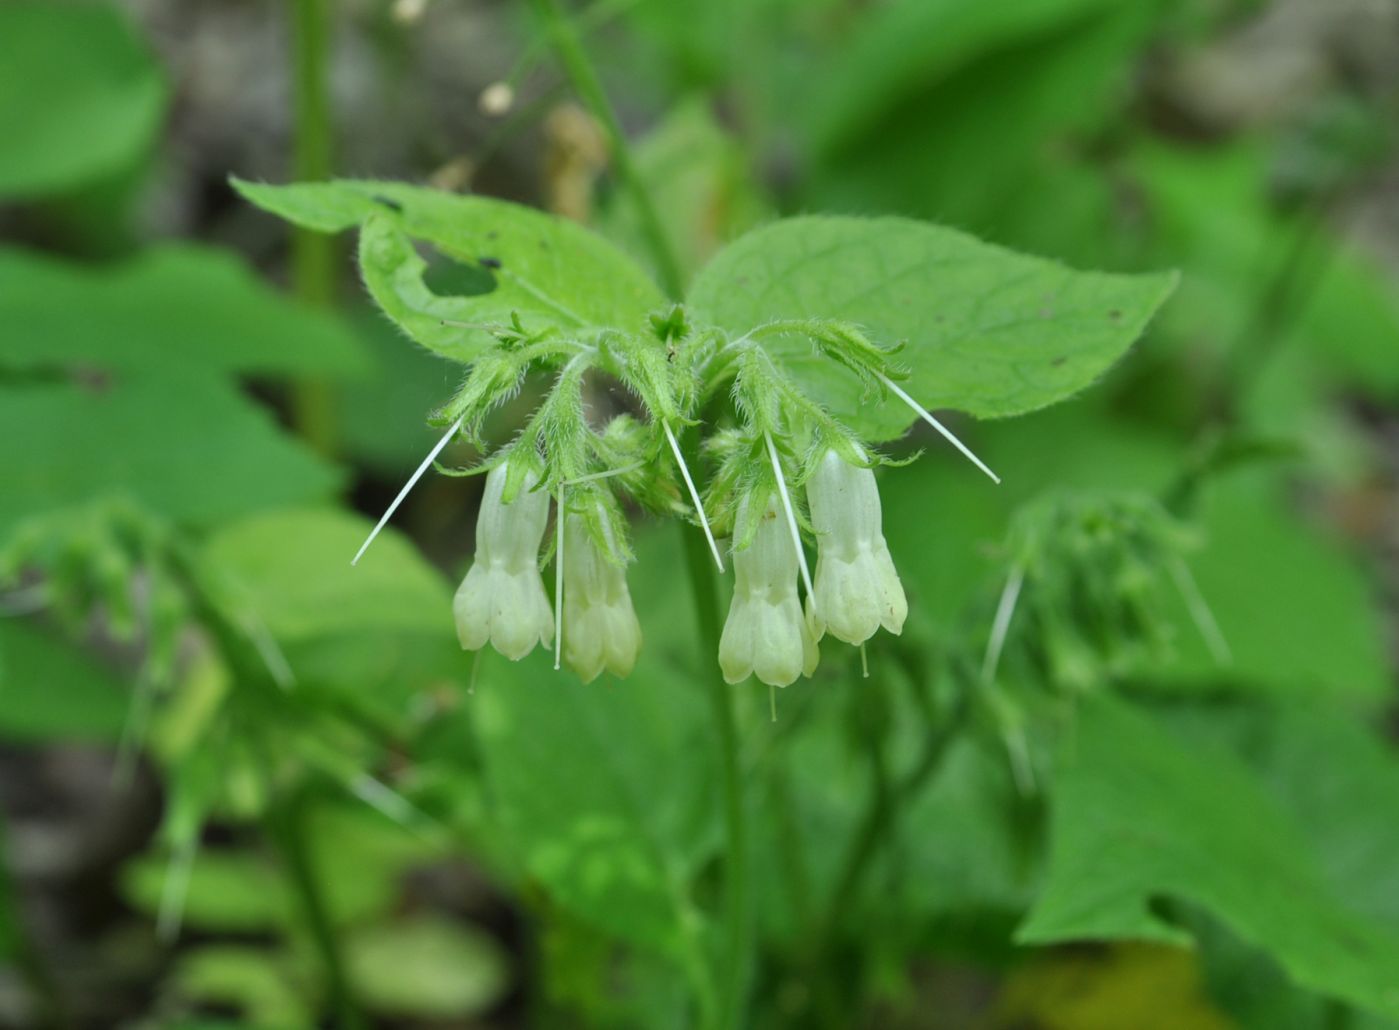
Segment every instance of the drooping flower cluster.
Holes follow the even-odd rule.
[[[769,323],[734,339],[718,331],[693,332],[678,307],[653,319],[650,340],[610,330],[568,337],[553,329],[530,333],[518,322],[492,328],[499,346],[477,357],[460,392],[438,415],[448,432],[387,512],[385,520],[447,442],[460,434],[477,441],[485,415],[516,392],[532,367],[558,368],[553,387],[516,439],[489,460],[476,535],[476,554],[453,603],[462,648],[491,647],[517,661],[544,642],[586,682],[604,672],[626,677],[639,659],[643,633],[627,586],[628,528],[616,495],[623,494],[656,513],[691,517],[703,531],[720,571],[725,571],[716,535],[730,532],[734,589],[717,656],[725,680],[734,684],[753,676],[771,686],[785,686],[816,671],[823,635],[861,646],[881,628],[900,634],[909,608],[883,534],[881,507],[870,448],[796,385],[758,343],[767,336],[806,336],[824,356],[859,375],[870,389],[896,394],[980,466],[980,462],[891,380],[887,354],[848,324],[808,321]],[[732,424],[710,434],[703,447],[716,466],[702,498],[677,434],[697,421],[697,408],[725,382],[731,382]],[[594,368],[626,386],[650,415],[645,421],[618,414],[599,429],[589,422],[582,376]],[[540,571],[552,499],[554,511],[554,595],[551,603]],[[807,567],[806,542],[816,545],[815,577]]]

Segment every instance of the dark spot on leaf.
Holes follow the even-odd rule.
[[[489,240],[493,240],[497,239],[498,235],[497,231],[491,230],[486,233],[486,238]]]
[[[502,263],[500,259],[488,256],[484,256],[477,259],[481,267],[494,270],[502,268]]]
[[[1057,356],[1050,363],[1052,367],[1060,367],[1066,362],[1067,358],[1066,356]]]
[[[399,202],[391,198],[377,194],[372,197],[373,202],[395,212],[400,213],[404,210],[403,205]]]
[[[1120,320],[1122,316],[1122,312],[1115,309],[1108,312],[1109,319],[1116,321]]]

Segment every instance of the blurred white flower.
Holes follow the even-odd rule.
[[[817,545],[817,562],[814,582],[815,618],[819,632],[827,629],[838,639],[857,646],[872,636],[880,626],[899,635],[907,614],[907,601],[882,533],[880,501],[873,471],[846,462],[834,451],[828,451],[807,483],[807,500]]]
[[[763,515],[748,547],[732,551],[735,583],[730,609],[720,641],[719,661],[726,682],[737,683],[752,675],[771,686],[786,686],[802,675],[811,675],[820,657],[815,634],[802,612],[798,596],[798,558],[792,537],[779,515],[775,497],[770,494],[764,500]],[[735,526],[745,526],[751,497],[741,500]]]
[[[589,532],[583,515],[567,514],[564,526],[564,554],[563,655],[570,666],[586,682],[591,682],[605,668],[621,678],[628,675],[634,666],[642,643],[641,631],[626,582],[624,567],[609,560]]]
[[[502,498],[507,476],[507,464],[502,463],[488,473],[476,529],[476,551],[472,565],[455,596],[453,610],[461,647],[476,651],[489,642],[505,657],[516,661],[526,656],[539,641],[550,642],[553,636],[553,616],[538,569],[538,553],[548,518],[549,494],[532,490],[540,478],[532,471],[527,472],[515,498],[507,504]]]

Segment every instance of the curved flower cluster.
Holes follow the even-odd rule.
[[[637,663],[643,637],[625,578],[630,553],[620,494],[656,513],[692,518],[703,531],[721,573],[725,564],[715,531],[730,532],[734,590],[717,657],[725,679],[732,684],[753,677],[777,687],[814,674],[824,634],[860,647],[881,628],[899,635],[908,613],[907,600],[882,532],[882,511],[871,456],[862,442],[798,384],[760,342],[773,337],[806,337],[821,355],[860,377],[868,388],[898,396],[994,479],[989,469],[892,380],[888,354],[851,325],[810,319],[767,323],[733,339],[717,329],[692,332],[679,306],[652,318],[652,339],[613,329],[578,331],[527,328],[516,316],[510,325],[476,326],[494,335],[498,344],[478,353],[458,394],[437,415],[447,432],[381,520],[377,531],[443,447],[459,433],[477,441],[483,420],[539,367],[556,369],[554,384],[512,443],[490,460],[477,528],[475,557],[454,599],[454,616],[462,648],[475,651],[487,645],[516,661],[544,642],[586,682],[605,672],[626,677]],[[733,424],[710,434],[703,446],[716,468],[703,496],[692,477],[677,432],[698,422],[699,406],[726,382],[731,386]],[[650,418],[619,414],[599,428],[588,417],[582,379],[594,368],[628,388]],[[550,600],[540,570],[554,501],[554,592]],[[815,546],[815,575],[808,568],[803,531]]]

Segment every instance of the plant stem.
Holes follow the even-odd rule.
[[[725,944],[720,975],[720,1026],[739,1026],[750,947],[749,937],[748,860],[746,814],[738,749],[738,735],[731,690],[714,666],[707,683],[719,751],[722,778],[726,837],[724,878],[725,890]],[[704,539],[690,527],[680,524],[704,659],[712,662],[717,657],[721,632],[718,597],[714,571]]]
[[[876,741],[872,745],[872,799],[842,861],[831,898],[818,927],[818,938],[827,944],[843,913],[857,898],[860,888],[880,845],[891,833],[898,814],[919,792],[940,767],[950,747],[962,728],[970,708],[967,691],[959,691],[955,708],[937,729],[925,738],[923,749],[915,766],[896,782],[890,782],[882,744]]]
[[[285,798],[273,802],[267,814],[268,827],[281,853],[325,973],[332,1011],[337,1025],[344,1030],[359,1030],[367,1025],[353,998],[344,959],[314,869],[304,833],[306,802],[304,788],[292,788]]]
[[[332,135],[328,89],[328,0],[293,0],[293,36],[295,128],[293,158],[293,178],[298,181],[320,181],[330,178],[332,165]],[[333,236],[297,227],[292,234],[291,277],[293,292],[306,304],[328,307],[334,300],[336,280],[336,247]],[[335,443],[335,405],[331,386],[323,380],[303,379],[296,384],[293,395],[293,418],[298,432],[322,454],[332,454]]]
[[[535,0],[535,5],[553,48],[579,98],[607,134],[612,159],[635,204],[645,238],[665,290],[672,299],[679,300],[683,293],[683,279],[678,261],[664,229],[652,199],[637,169],[618,119],[592,63],[573,28],[555,0]]]

